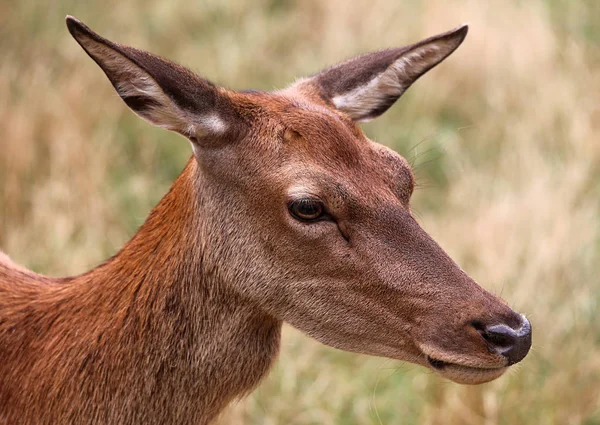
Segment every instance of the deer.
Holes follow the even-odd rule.
[[[69,33],[102,70],[126,105],[144,120],[188,138],[193,152],[183,171],[140,228],[117,254],[87,273],[62,279],[39,275],[12,262],[6,254],[0,253],[0,424],[209,424],[231,401],[248,395],[268,373],[278,354],[284,321],[326,345],[342,350],[414,363],[458,384],[480,384],[498,378],[527,355],[531,345],[531,322],[469,277],[418,224],[409,205],[416,181],[408,161],[391,149],[368,139],[358,124],[381,116],[415,81],[454,52],[466,37],[469,28],[465,25],[411,45],[361,54],[276,91],[233,91],[214,84],[179,65],[155,55],[105,39],[74,17],[66,16]]]

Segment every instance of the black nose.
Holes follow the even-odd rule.
[[[522,360],[527,354],[531,346],[531,341],[532,337],[531,326],[528,320],[523,316],[521,316],[522,320],[520,327],[515,329],[505,324],[498,324],[487,326],[480,330],[481,335],[488,344],[491,350],[506,357],[508,361],[507,366],[514,364]]]

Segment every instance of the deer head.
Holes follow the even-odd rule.
[[[184,68],[157,56],[108,41],[71,16],[66,21],[72,35],[105,73],[122,99],[135,113],[155,125],[178,133],[190,140],[195,163],[193,181],[198,194],[192,211],[202,217],[196,230],[198,246],[186,249],[203,249],[203,258],[220,282],[269,315],[294,326],[327,345],[349,351],[404,360],[422,365],[458,383],[482,383],[499,377],[511,365],[525,358],[531,343],[531,327],[526,318],[510,309],[502,300],[483,289],[460,268],[419,225],[411,212],[410,201],[415,183],[411,167],[401,155],[368,139],[356,123],[373,119],[385,112],[417,79],[451,54],[465,40],[467,25],[427,39],[413,45],[360,55],[275,92],[235,92],[214,85]]]

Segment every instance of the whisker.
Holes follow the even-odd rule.
[[[420,222],[421,221],[423,220],[423,216],[418,210],[413,207],[412,206],[411,210],[414,215],[416,215]]]
[[[414,167],[415,164],[414,164],[417,159],[424,156],[433,151],[435,151],[442,148],[436,146],[419,153],[418,153],[412,157],[409,161],[409,165],[410,163],[411,167]]]
[[[423,143],[431,139],[436,136],[441,134],[441,131],[436,131],[426,136],[422,139],[415,145],[408,150],[409,152],[415,149]]]
[[[374,411],[376,417],[379,424],[379,425],[383,425],[383,423],[379,414],[376,402],[375,401],[375,394],[377,390],[380,380],[381,382],[381,377],[380,373],[382,369],[378,370],[377,380],[371,395],[370,406],[369,406],[371,411]]]
[[[441,154],[436,157],[424,162],[413,168],[413,171],[415,174],[424,169],[424,165],[425,166],[431,163],[440,159],[443,155],[444,154]]]

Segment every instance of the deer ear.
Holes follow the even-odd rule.
[[[224,89],[218,88],[208,81],[201,78],[189,70],[176,64],[146,52],[114,43],[100,36],[74,17],[67,16],[66,21],[70,33],[88,54],[102,69],[120,96],[133,111],[146,120],[160,127],[177,132],[195,141],[207,136],[219,136],[225,134],[235,122],[238,117]]]
[[[424,40],[413,45],[364,54],[333,66],[313,76],[296,83],[293,87],[307,93],[316,93],[324,100],[339,110],[345,112],[355,121],[368,121],[382,114],[421,76],[445,59],[462,43],[468,31],[468,26],[464,25],[453,30]]]

